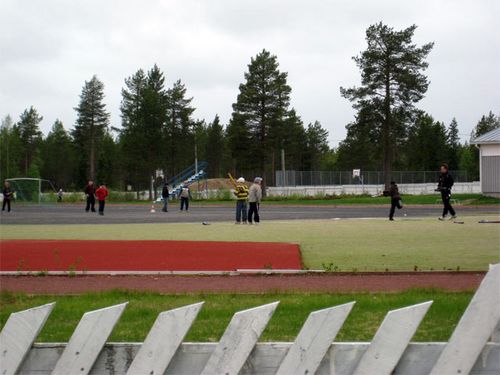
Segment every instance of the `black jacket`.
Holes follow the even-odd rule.
[[[12,197],[13,193],[11,189],[9,188],[4,187],[2,194],[3,192],[3,198],[6,200],[10,200]]]
[[[450,191],[454,183],[454,179],[453,178],[449,173],[444,173],[446,174],[440,174],[438,182],[438,190],[443,191]]]
[[[84,192],[86,195],[93,196],[95,195],[95,185],[86,185]]]
[[[390,188],[389,195],[390,195],[392,199],[396,199],[399,200],[400,198],[399,189],[398,191],[398,187],[395,183],[393,186],[392,184]]]
[[[166,185],[164,185],[162,191],[162,198],[167,198],[169,197],[169,193],[168,186]]]

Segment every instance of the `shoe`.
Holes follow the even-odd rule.
[[[445,221],[447,218],[447,216],[441,216],[443,217],[438,217],[438,220],[443,221]]]
[[[97,211],[95,209],[90,211],[93,212],[95,213]]]
[[[453,216],[450,216],[449,220],[454,220],[458,217],[455,215],[451,215]]]
[[[100,217],[101,216],[104,216],[104,213],[103,212],[99,212]]]
[[[394,221],[394,219],[393,218],[389,218],[390,221]]]

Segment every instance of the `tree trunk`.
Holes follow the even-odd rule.
[[[384,109],[383,134],[383,163],[384,179],[385,189],[389,190],[390,186],[392,167],[392,153],[391,130],[391,117],[390,94],[390,77],[388,71],[386,74],[385,94]]]

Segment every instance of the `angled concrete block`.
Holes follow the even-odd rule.
[[[278,375],[305,374],[314,374],[316,371],[337,334],[351,310],[355,302],[345,304],[313,312],[310,314],[289,351],[280,366],[276,374]]]
[[[367,350],[362,357],[353,373],[355,375],[390,375],[398,363],[406,348],[432,303],[432,301],[427,302],[403,308],[391,311],[387,314]]]
[[[436,375],[459,374],[468,374],[471,370],[478,357],[488,340],[492,335],[500,319],[500,264],[491,265],[489,271],[484,278],[459,322],[449,341],[430,374]]]
[[[54,375],[88,374],[117,322],[126,307],[127,303],[117,305],[85,313],[78,324],[67,345],[63,353],[59,359],[52,373]]]
[[[36,338],[40,332],[53,309],[55,302],[11,314],[0,333],[0,374],[5,375],[15,374],[21,365]]]
[[[158,375],[162,375],[165,371],[185,336],[195,319],[204,303],[202,302],[160,313],[153,326],[128,370],[127,374],[132,375],[139,374]]]
[[[227,375],[238,374],[243,366],[273,314],[279,302],[275,302],[269,304],[238,312],[233,317],[222,337],[207,362],[201,374],[206,375],[222,374]]]

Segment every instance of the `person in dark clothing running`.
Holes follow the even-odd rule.
[[[442,221],[447,219],[448,213],[452,214],[451,215],[448,220],[452,220],[456,218],[456,213],[450,203],[451,197],[451,190],[454,183],[454,179],[449,173],[447,164],[443,163],[440,168],[440,174],[438,182],[438,186],[436,190],[440,192],[443,204],[443,211],[442,216],[437,219]]]
[[[89,180],[84,190],[84,192],[86,195],[86,207],[84,211],[89,212],[90,209],[92,212],[96,212],[95,207],[95,188],[93,180]]]
[[[394,220],[394,215],[396,207],[402,210],[401,197],[399,193],[398,187],[395,181],[391,181],[390,184],[390,190],[386,191],[384,191],[384,195],[386,196],[390,196],[391,198],[391,206],[389,216],[389,220],[392,221]]]
[[[162,191],[163,206],[162,211],[164,212],[168,212],[168,204],[169,192],[167,183],[165,181]]]
[[[10,187],[10,183],[7,181],[5,181],[4,184],[3,192],[3,196],[2,211],[5,211],[5,207],[7,206],[7,212],[11,212],[11,200],[13,196],[14,192],[12,191]]]

